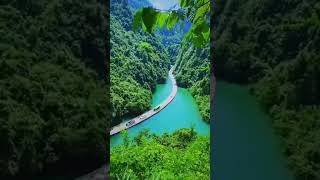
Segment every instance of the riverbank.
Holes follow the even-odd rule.
[[[201,135],[210,136],[210,125],[204,122],[199,112],[198,107],[194,99],[191,94],[187,89],[178,87],[176,96],[168,106],[159,113],[155,115],[145,122],[141,123],[134,127],[128,129],[128,135],[132,138],[138,135],[141,130],[145,129],[149,129],[150,133],[154,133],[160,135],[166,133],[170,133],[176,131],[177,129],[194,127],[197,133]],[[155,107],[166,98],[170,94],[172,87],[172,81],[168,78],[165,84],[161,84],[157,85],[156,89],[153,95],[152,102],[152,107]],[[111,148],[118,145],[122,144],[122,138],[120,134],[117,134],[111,137],[110,146]]]

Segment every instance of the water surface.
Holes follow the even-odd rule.
[[[198,133],[202,135],[210,135],[210,128],[209,124],[205,123],[202,119],[197,106],[193,98],[186,88],[179,88],[176,96],[170,104],[160,112],[153,116],[149,119],[127,130],[130,138],[135,137],[138,133],[144,129],[149,129],[151,133],[154,133],[160,135],[164,133],[170,133],[178,129],[183,128],[189,128],[193,126]],[[157,85],[156,90],[153,95],[152,103],[152,107],[155,107],[168,97],[171,91],[172,87],[171,80],[167,78],[166,84]],[[120,134],[118,134],[111,137],[110,142],[111,148],[122,143],[122,138]]]
[[[293,178],[286,165],[284,157],[282,155],[279,140],[271,126],[271,120],[263,111],[259,106],[254,97],[249,94],[247,88],[221,81],[218,80],[216,90],[216,102],[214,116],[214,128],[212,128],[214,153],[213,154],[214,172],[214,180],[292,180]]]

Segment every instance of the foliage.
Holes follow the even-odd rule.
[[[42,1],[5,1],[0,2],[0,123],[0,176],[6,178],[14,176],[29,179],[35,174],[45,171],[51,173],[53,169],[59,171],[72,172],[83,173],[84,169],[94,168],[101,165],[106,157],[108,128],[109,121],[107,114],[110,107],[107,103],[108,86],[104,76],[106,68],[105,64],[104,41],[105,30],[103,23],[106,17],[106,7],[99,1],[87,1],[81,0],[74,2],[62,0]]]
[[[133,30],[137,31],[140,26],[143,32],[153,33],[157,26],[161,29],[165,26],[165,23],[168,30],[172,29],[175,25],[175,24],[179,24],[182,29],[187,20],[193,24],[184,38],[183,44],[186,44],[190,39],[196,47],[203,47],[207,45],[210,39],[209,15],[210,11],[210,0],[179,0],[180,9],[174,10],[167,10],[165,11],[156,9],[152,7],[145,7],[140,9],[136,11],[133,20]]]
[[[319,134],[320,70],[320,57],[319,53],[320,47],[320,2],[315,0],[289,1],[251,0],[247,1],[241,0],[230,0],[226,1],[216,1],[213,18],[214,34],[215,40],[213,45],[215,62],[217,67],[216,72],[217,76],[226,80],[241,83],[250,83],[253,92],[273,118],[273,123],[278,133],[283,138],[284,151],[288,158],[288,163],[298,179],[320,179],[320,161]]]
[[[146,131],[141,132],[134,140],[133,139],[128,147],[123,145],[113,148],[111,151],[111,156],[110,177],[113,179],[122,179],[126,178],[133,179],[208,179],[210,172],[210,137],[200,136],[192,129],[181,129],[171,134],[165,134],[161,136],[153,135],[150,134]]]
[[[133,20],[133,30],[137,31],[139,27],[142,27],[142,31],[151,33],[156,30],[157,25],[160,30],[158,32],[164,36],[168,35],[163,27],[166,25],[168,31],[173,30],[178,34],[182,34],[178,32],[176,24],[180,26],[180,32],[188,21],[192,23],[191,27],[187,29],[187,33],[182,35],[186,36],[182,42],[176,41],[173,43],[166,44],[169,46],[169,51],[172,58],[171,62],[176,61],[177,67],[176,69],[177,73],[177,79],[180,86],[190,88],[192,94],[195,98],[204,121],[209,122],[210,116],[209,76],[208,49],[207,45],[210,38],[210,29],[208,25],[208,14],[210,11],[210,1],[206,1],[200,0],[196,1],[188,0],[183,0],[179,2],[181,8],[177,10],[162,11],[151,7],[140,8],[135,14]],[[204,50],[195,51],[193,47],[201,47],[206,48],[206,53],[202,53],[201,58],[195,56],[200,54],[200,52]],[[185,46],[191,44],[187,41],[192,40],[192,50],[189,50],[188,53],[184,54],[189,48]],[[182,48],[177,44],[183,44]],[[197,67],[196,71],[193,67]],[[206,66],[206,69],[202,68]]]
[[[157,83],[162,82],[167,75],[170,64],[174,63],[177,57],[187,64],[180,65],[180,69],[190,68],[187,57],[201,55],[202,59],[208,51],[208,48],[203,52],[199,49],[192,47],[191,52],[182,58],[184,52],[180,51],[180,43],[184,34],[177,26],[173,26],[176,22],[170,25],[171,30],[157,29],[156,26],[168,26],[166,18],[169,18],[170,14],[160,13],[150,8],[142,8],[132,16],[127,12],[129,4],[116,2],[111,11],[111,93],[113,110],[116,117],[112,124],[118,124],[120,119],[140,114],[150,108],[151,93]],[[121,135],[124,141],[123,145],[115,147],[111,150],[111,158],[110,175],[111,179],[209,179],[209,151],[210,139],[207,137],[198,136],[193,129],[182,129],[170,135],[165,133],[163,136],[152,135],[145,131],[140,132],[134,139],[130,140],[127,132],[123,131]],[[203,67],[201,61],[197,60],[189,62],[202,68],[198,79],[194,79],[194,82],[198,82],[193,91],[197,101],[200,106],[207,106],[201,109],[202,114],[209,114],[209,101],[202,101],[208,99],[209,90],[202,89],[203,84],[209,86],[208,77],[204,71],[208,71],[208,59]],[[145,25],[138,21],[133,21],[132,24],[123,22],[133,17],[140,19],[148,23]],[[127,26],[137,30],[140,25],[146,32],[141,31],[134,33]],[[208,78],[200,81],[205,76]],[[154,31],[157,33],[149,34]]]
[[[160,35],[153,35],[145,33],[133,33],[130,29],[126,28],[133,26],[125,21],[132,18],[132,13],[129,5],[125,2],[114,2],[111,9],[110,30],[111,41],[110,62],[111,74],[110,72],[111,82],[111,103],[114,114],[114,117],[111,123],[112,126],[119,124],[123,118],[139,115],[149,109],[151,105],[152,92],[155,88],[157,83],[164,82],[166,76],[170,66],[169,54],[166,47],[162,46],[162,39]]]
[[[186,46],[180,50],[179,54],[177,57],[176,68],[175,73],[176,71],[176,78],[179,86],[188,88],[195,99],[199,109],[201,115],[204,121],[210,123],[210,76],[209,78],[210,72],[209,49],[208,47],[202,49],[196,48],[192,45],[188,47]]]

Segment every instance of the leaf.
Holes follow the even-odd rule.
[[[209,26],[208,25],[204,20],[203,17],[201,21],[197,21],[199,22],[196,24],[194,24],[194,32],[198,35],[202,33],[203,32],[207,32],[209,30]]]
[[[205,22],[203,18],[200,18],[202,19],[198,21],[197,24],[192,25],[194,26],[192,30],[193,34],[192,36],[192,40],[196,47],[201,47],[207,43],[208,41],[209,43],[210,35],[210,29],[209,25]]]
[[[204,38],[202,34],[199,35],[193,34],[192,39],[193,44],[198,48],[202,47],[203,46],[205,42]]]
[[[147,31],[147,29],[144,23],[142,23],[142,31],[145,32]]]
[[[210,27],[207,32],[202,32],[202,34],[204,38],[204,39],[207,43],[210,39]]]
[[[179,0],[179,3],[181,7],[185,7],[184,6],[186,0]]]
[[[162,29],[167,19],[167,17],[170,15],[166,12],[164,12],[160,14],[158,20],[158,25],[160,29]]]
[[[196,22],[198,18],[202,17],[210,11],[210,3],[208,3],[204,5],[200,7],[199,7],[193,20],[193,22]]]
[[[184,7],[192,7],[193,6],[195,2],[194,1],[196,0],[185,0],[184,4],[185,2]]]
[[[190,1],[191,0],[179,0],[180,4],[180,7],[187,7],[189,5]]]
[[[142,10],[141,9],[139,10],[134,14],[133,23],[133,31],[136,32],[137,31],[140,24],[141,24],[141,20]]]
[[[169,16],[168,18],[167,27],[168,30],[172,29],[175,24],[177,20],[177,15],[176,11],[173,11]]]
[[[185,36],[182,43],[182,46],[185,46],[188,42],[191,37],[192,39],[192,31],[191,28]]]
[[[158,18],[159,12],[154,9],[150,7],[146,8],[143,8],[142,11],[142,19],[147,31],[150,33],[152,33],[154,30],[156,26],[156,23]]]

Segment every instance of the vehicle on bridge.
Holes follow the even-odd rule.
[[[160,105],[159,105],[152,110],[156,111],[160,109]]]
[[[132,125],[132,124],[136,121],[132,120],[128,122],[127,121],[126,126],[128,126]]]

